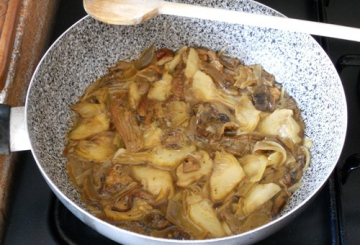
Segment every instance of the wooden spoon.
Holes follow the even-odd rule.
[[[218,21],[241,24],[299,32],[348,40],[360,42],[360,29],[356,28],[330,24],[287,18],[278,17],[254,14],[228,10],[186,4],[176,3],[159,0],[83,0],[84,7],[87,13],[94,18],[105,23],[121,25],[132,25],[141,23],[151,18],[161,14],[178,16],[195,18]]]

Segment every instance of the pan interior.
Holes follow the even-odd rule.
[[[83,204],[68,178],[62,152],[66,143],[66,136],[73,117],[69,105],[75,103],[86,87],[107,71],[107,67],[114,65],[119,60],[129,60],[136,59],[142,50],[155,43],[157,48],[167,47],[175,50],[184,45],[191,46],[201,46],[217,50],[227,47],[227,54],[240,59],[246,64],[261,64],[265,70],[275,75],[277,82],[284,84],[286,91],[295,98],[299,105],[306,125],[306,136],[314,141],[314,145],[311,151],[312,161],[302,180],[303,184],[290,200],[281,215],[285,215],[298,206],[315,193],[324,183],[336,164],[342,148],[346,130],[347,114],[345,98],[340,80],[330,60],[314,40],[309,35],[292,33],[277,30],[166,16],[160,16],[145,23],[134,26],[113,26],[100,23],[88,17],[79,22],[59,39],[51,48],[40,63],[31,83],[27,100],[27,122],[33,153],[46,176],[47,180],[78,206],[84,208]],[[271,15],[280,15],[275,11],[252,1],[225,0],[227,1],[203,1],[209,5]],[[185,1],[194,4],[199,4],[199,1]]]

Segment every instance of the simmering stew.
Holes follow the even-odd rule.
[[[67,159],[67,169],[71,180],[91,212],[102,219],[124,229],[151,236],[175,239],[207,239],[242,233],[267,223],[277,216],[291,195],[300,185],[299,180],[309,164],[311,141],[304,137],[304,125],[297,104],[284,90],[281,84],[275,82],[275,77],[262,69],[261,65],[244,65],[237,59],[224,55],[223,51],[216,52],[205,48],[183,47],[175,52],[166,48],[155,50],[154,45],[146,49],[136,61],[120,61],[103,76],[88,87],[78,103],[70,106],[76,115],[64,153]]]

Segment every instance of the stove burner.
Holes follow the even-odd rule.
[[[85,244],[90,245],[120,245],[103,236],[82,222],[75,216],[57,199],[54,202],[54,207],[52,212],[54,223],[54,231],[63,242],[68,245],[81,245]]]

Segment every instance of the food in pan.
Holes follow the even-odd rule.
[[[224,55],[223,51],[216,52],[205,48],[183,47],[175,52],[166,48],[155,50],[153,44],[141,54],[137,61],[120,61],[103,76],[88,87],[78,103],[70,106],[76,115],[64,153],[67,159],[67,168],[69,176],[90,211],[98,217],[119,227],[146,235],[174,239],[208,239],[242,233],[260,226],[275,218],[295,190],[299,187],[302,174],[309,165],[311,141],[304,137],[304,125],[296,102],[286,93],[281,85],[275,82],[275,77],[267,72],[259,65],[246,66],[237,59]]]

